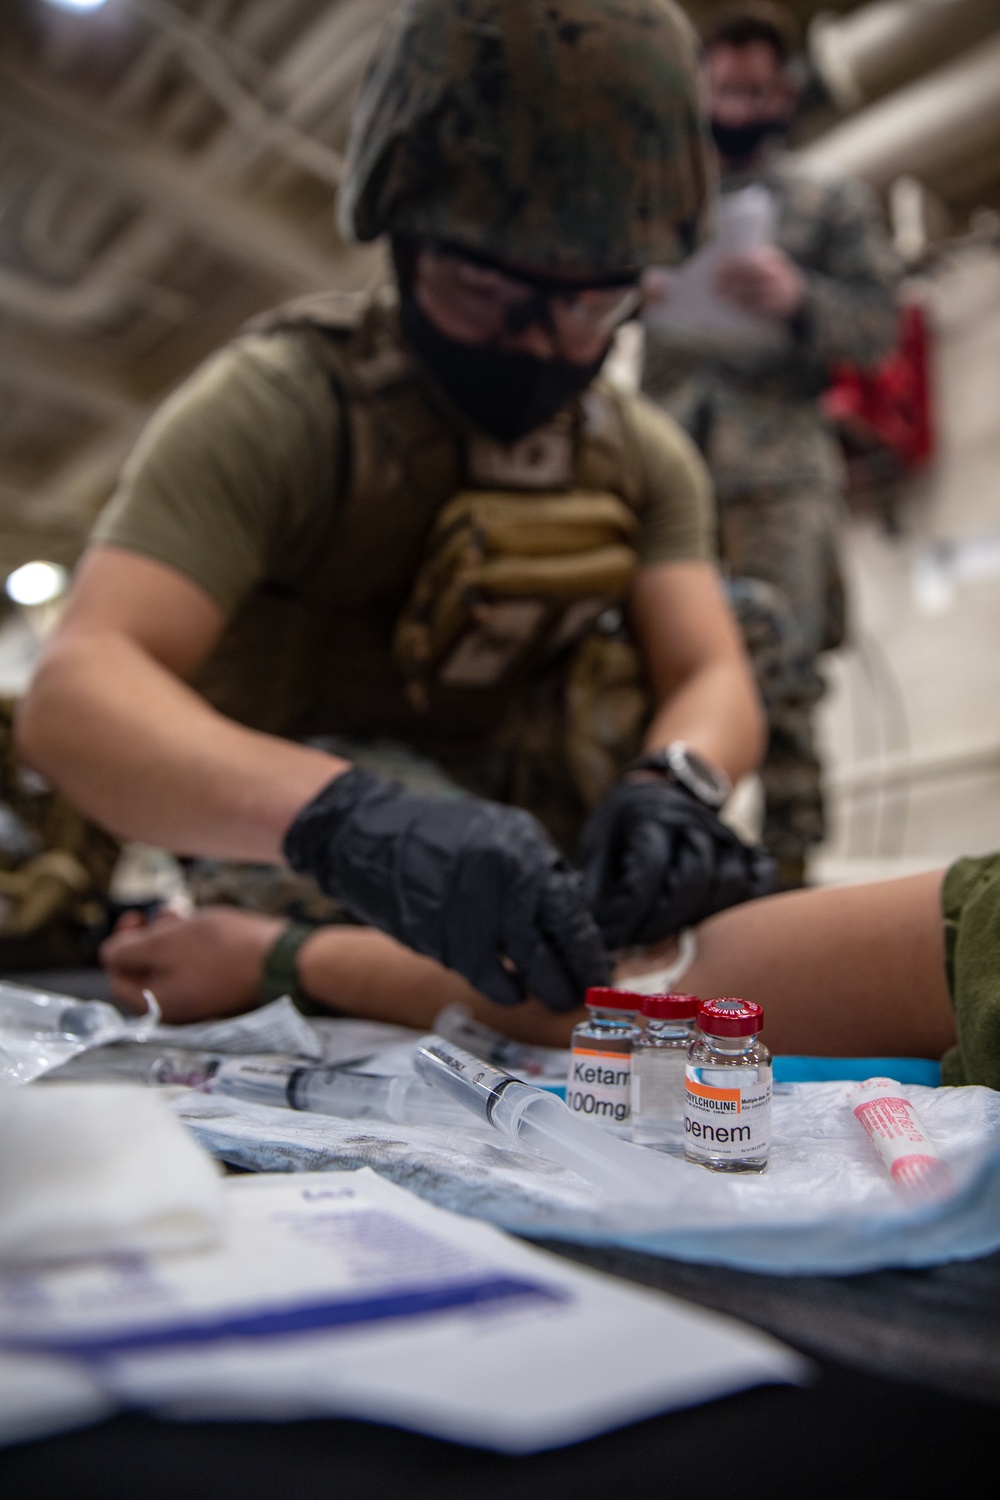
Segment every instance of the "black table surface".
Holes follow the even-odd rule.
[[[995,1456],[1000,1428],[994,1407],[825,1365],[811,1388],[766,1387],[631,1426],[569,1448],[513,1459],[374,1425],[332,1420],[281,1424],[160,1422],[132,1416],[0,1452],[0,1494],[7,1500],[105,1500],[118,1496],[149,1500],[370,1500],[613,1500],[785,1500],[854,1500],[857,1496],[936,1497],[995,1493]]]
[[[392,1496],[510,1500],[544,1494],[551,1500],[585,1500],[619,1491],[623,1500],[693,1494],[700,1499],[873,1494],[889,1486],[900,1495],[947,1496],[973,1481],[996,1492],[1000,1442],[1000,1255],[919,1270],[888,1270],[847,1277],[774,1277],[679,1262],[606,1247],[579,1247],[548,1240],[543,1247],[605,1271],[751,1321],[814,1357],[817,1379],[807,1390],[771,1386],[649,1421],[566,1449],[526,1458],[506,1458],[371,1424],[336,1420],[293,1423],[166,1423],[132,1415],[0,1452],[0,1497],[6,1500],[88,1500],[115,1495],[214,1500],[287,1494],[297,1500]],[[84,998],[105,996],[101,975],[68,972],[22,976]]]

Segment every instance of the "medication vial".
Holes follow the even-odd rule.
[[[566,1098],[569,1109],[621,1134],[629,1131],[632,1049],[641,1032],[635,1021],[644,996],[612,988],[596,987],[588,990],[585,1001],[589,1016],[573,1030]]]
[[[641,1009],[646,1026],[634,1043],[632,1058],[631,1101],[632,1141],[638,1144],[683,1154],[686,1067],[699,999],[690,995],[670,994],[644,997]]]
[[[766,1168],[770,1148],[772,1072],[770,1051],[756,1038],[764,1023],[760,1005],[734,998],[722,998],[700,1003],[697,1013],[697,1028],[689,1049],[686,1070],[684,1122],[684,1146],[686,1159],[717,1171],[760,1172]]]

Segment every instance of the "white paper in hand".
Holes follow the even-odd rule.
[[[779,346],[787,336],[781,321],[748,313],[716,292],[715,280],[720,264],[731,256],[749,253],[774,242],[776,207],[772,192],[757,183],[743,189],[722,195],[716,204],[716,233],[710,243],[678,268],[663,272],[670,293],[665,303],[649,307],[646,318],[652,326],[674,335],[748,347]]]

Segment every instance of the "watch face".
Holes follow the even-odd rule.
[[[728,780],[703,758],[683,744],[678,743],[667,747],[664,758],[679,782],[685,786],[705,804],[713,808],[721,807],[728,797],[731,789]]]

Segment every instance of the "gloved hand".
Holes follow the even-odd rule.
[[[585,900],[581,876],[567,865],[539,823],[525,811],[471,797],[451,800],[419,795],[356,767],[330,782],[297,816],[285,837],[284,854],[294,870],[312,876],[326,893],[343,903],[355,916],[462,974],[478,990],[500,1004],[516,1004],[532,994],[555,1012],[580,1005],[587,986],[610,983],[611,962]]]
[[[591,815],[581,835],[580,856],[587,896],[608,946],[612,949],[653,941],[676,932],[724,908],[769,893],[775,886],[774,862],[761,846],[748,846],[684,786],[664,780],[625,780],[618,782]]]

